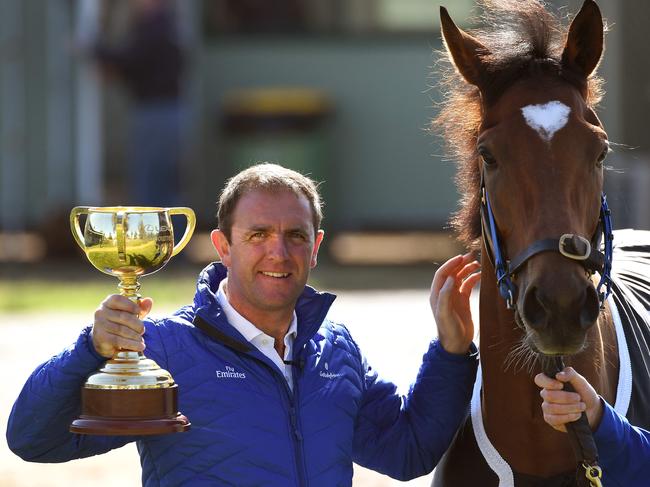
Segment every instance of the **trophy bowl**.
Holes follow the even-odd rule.
[[[102,272],[119,278],[120,294],[136,302],[141,298],[138,278],[158,271],[189,242],[196,224],[194,211],[189,208],[118,207],[76,207],[71,211],[70,220],[72,234],[92,265]],[[81,400],[81,415],[69,426],[72,433],[108,435],[146,435],[182,432],[189,429],[190,421],[177,410],[177,387],[170,373],[160,367],[141,352],[120,350],[95,373],[88,377],[82,389]],[[171,215],[184,215],[187,220],[186,232],[175,246]],[[82,232],[80,221],[81,215],[86,215],[86,223]]]

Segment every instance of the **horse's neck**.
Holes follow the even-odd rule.
[[[484,264],[480,297],[480,350],[482,373],[482,405],[485,428],[489,438],[501,455],[517,472],[546,477],[575,468],[575,461],[567,436],[552,429],[543,420],[539,390],[532,380],[541,370],[539,363],[531,363],[533,356],[523,352],[517,356],[512,355],[523,340],[523,332],[514,321],[513,313],[507,310],[503,299],[499,296],[494,275],[489,265]],[[615,398],[617,382],[617,355],[615,330],[611,321],[611,314],[602,314],[598,324],[589,332],[587,349],[578,355],[565,361],[586,377],[606,400],[611,403]]]

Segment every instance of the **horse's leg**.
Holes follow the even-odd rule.
[[[469,416],[460,428],[451,446],[436,468],[432,487],[463,487],[468,486],[497,487],[499,483],[498,478],[494,472],[490,469],[477,445]]]

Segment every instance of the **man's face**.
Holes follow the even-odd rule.
[[[212,241],[228,271],[227,293],[229,301],[241,314],[252,322],[263,321],[271,315],[293,312],[295,304],[307,281],[311,267],[315,267],[318,249],[323,237],[322,229],[315,233],[310,205],[306,197],[287,190],[275,192],[259,190],[244,193],[234,209],[230,243],[219,229],[212,232]]]

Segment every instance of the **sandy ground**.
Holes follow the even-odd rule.
[[[405,392],[416,374],[423,354],[429,342],[436,334],[428,303],[428,290],[415,291],[366,292],[343,291],[333,306],[329,316],[346,323],[373,366],[385,377],[391,379]],[[3,338],[0,342],[0,381],[3,385],[0,394],[0,426],[3,432],[13,403],[27,377],[35,367],[75,339],[80,329],[91,320],[91,315],[82,314],[21,314],[17,315],[0,315]],[[133,486],[140,485],[140,470],[137,452],[133,444],[101,456],[62,464],[31,464],[23,461],[11,453],[3,437],[0,446],[0,486],[5,487],[56,487],[92,483],[94,487]],[[354,487],[391,487],[399,485],[414,487],[429,487],[432,475],[403,483],[355,466]],[[168,309],[153,312],[164,314]]]

